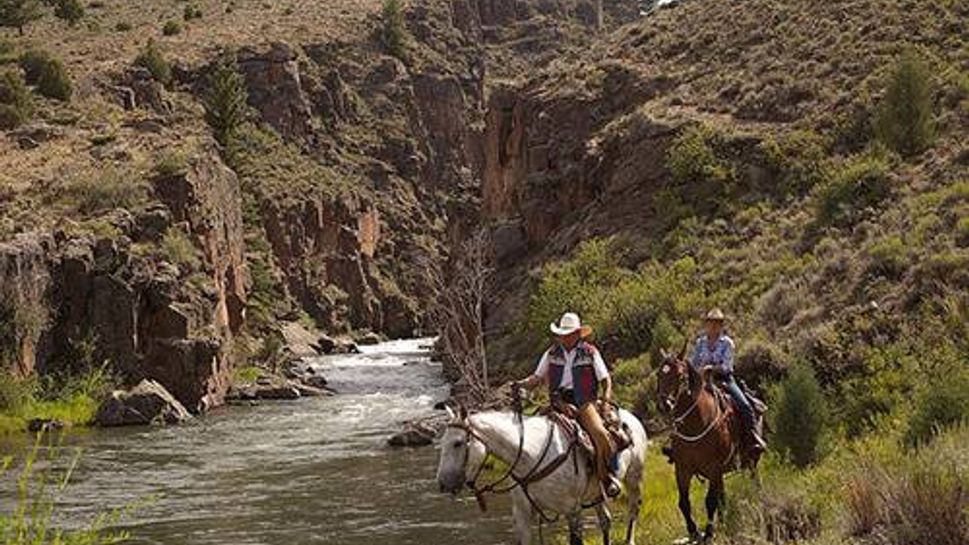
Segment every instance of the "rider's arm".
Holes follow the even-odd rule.
[[[720,370],[726,375],[733,373],[734,367],[734,342],[728,338],[725,338],[720,360]]]
[[[596,350],[593,355],[593,364],[596,378],[602,389],[602,399],[607,403],[611,402],[612,396],[612,382],[610,374],[600,352]]]
[[[547,376],[549,363],[548,362],[548,352],[545,352],[541,357],[534,373],[519,383],[523,387],[529,390],[533,390],[545,382]]]

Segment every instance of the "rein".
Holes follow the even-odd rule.
[[[484,486],[479,486],[477,482],[486,464],[488,455],[493,454],[485,441],[469,422],[450,423],[448,427],[462,430],[485,446],[485,456],[470,480],[465,483],[473,493],[481,511],[487,511],[485,494],[499,495],[507,493],[516,488],[521,488],[525,496],[543,521],[550,522],[557,520],[547,516],[528,491],[528,485],[538,482],[548,477],[562,466],[574,452],[576,441],[571,441],[567,449],[548,464],[542,467],[550,449],[554,437],[555,423],[549,420],[549,429],[542,452],[537,461],[522,478],[513,473],[524,454],[524,425],[521,413],[518,414],[520,432],[519,437],[519,444],[514,461],[500,478]],[[467,467],[470,449],[466,449],[464,466]],[[502,486],[509,479],[514,481],[510,484]]]
[[[719,402],[715,400],[715,405],[717,409],[717,415],[703,431],[695,435],[686,435],[680,431],[680,427],[688,416],[689,416],[695,411],[699,404],[703,386],[700,385],[701,391],[696,397],[688,408],[681,414],[673,418],[673,425],[672,434],[679,439],[689,443],[695,443],[700,441],[706,437],[722,420],[725,414],[721,408]],[[679,398],[683,392],[682,380],[681,378],[677,397]]]

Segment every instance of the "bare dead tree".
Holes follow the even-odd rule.
[[[447,271],[429,268],[433,278],[437,298],[431,305],[430,317],[439,334],[445,356],[457,371],[461,381],[467,386],[471,401],[480,404],[489,400],[491,389],[484,333],[484,305],[490,292],[493,273],[491,244],[487,230],[480,229],[466,239],[457,249]]]

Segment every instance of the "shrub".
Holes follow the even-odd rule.
[[[79,175],[65,188],[64,197],[73,203],[81,214],[88,214],[121,208],[130,209],[143,200],[145,193],[145,188],[137,182],[125,179],[115,170],[108,169],[95,172],[87,172]]]
[[[944,373],[933,381],[917,397],[914,410],[909,419],[905,440],[908,445],[915,446],[929,440],[941,429],[969,420],[969,372],[961,370]]]
[[[720,137],[714,130],[704,125],[698,125],[688,128],[675,139],[667,152],[666,165],[675,180],[680,183],[693,183],[702,182],[723,183],[733,178],[735,174],[731,165],[719,157],[716,150]]]
[[[185,157],[179,153],[171,152],[162,155],[158,160],[153,169],[155,174],[160,177],[165,178],[172,177],[184,173],[187,167]]]
[[[48,52],[38,49],[28,49],[19,56],[18,63],[24,73],[24,78],[27,83],[33,85],[39,81],[48,64],[53,60]]]
[[[959,545],[969,542],[969,479],[964,453],[966,434],[964,430],[955,430],[940,447],[913,453],[891,465],[869,461],[864,462],[846,478],[845,510],[849,533],[868,542],[890,545],[903,545],[929,543],[939,545]]]
[[[956,242],[961,247],[969,247],[969,216],[967,216],[959,219],[956,226]]]
[[[823,393],[812,369],[804,364],[796,364],[790,369],[787,376],[772,392],[773,417],[772,428],[774,430],[773,441],[777,449],[787,457],[798,467],[805,467],[819,460],[821,455],[820,448],[827,416],[826,403]]]
[[[161,243],[161,249],[162,253],[167,260],[172,263],[190,269],[197,269],[201,264],[197,249],[187,234],[177,228],[169,228],[163,237]]]
[[[875,207],[892,193],[891,163],[884,153],[872,150],[865,153],[848,158],[825,187],[819,192],[818,205],[818,222],[824,225],[848,223],[867,207]]]
[[[73,92],[73,87],[69,74],[61,61],[57,59],[52,59],[45,64],[36,85],[37,92],[46,97],[56,99],[62,101],[69,101]]]
[[[203,13],[197,6],[193,4],[189,4],[184,7],[183,14],[183,18],[186,22],[190,21],[194,19],[199,19],[203,17]]]
[[[24,72],[25,81],[29,84],[35,85],[38,93],[46,97],[66,101],[70,99],[73,89],[70,77],[63,63],[45,51],[36,49],[26,50],[20,57],[19,63]]]
[[[868,270],[875,274],[891,278],[898,278],[905,271],[908,261],[908,247],[899,236],[892,236],[881,240],[869,248],[868,253],[870,260]]]
[[[115,26],[115,30],[118,32],[127,32],[132,30],[134,26],[130,23],[125,21],[119,21]]]
[[[74,25],[83,18],[85,12],[83,4],[78,0],[56,0],[54,13],[56,17],[60,18],[67,21],[72,26]]]
[[[172,76],[171,67],[169,63],[153,39],[149,39],[144,48],[135,59],[135,64],[148,70],[156,80],[165,85],[169,84]]]
[[[174,20],[169,20],[163,25],[162,32],[163,36],[173,36],[181,33],[182,29],[182,25],[178,21]]]
[[[0,412],[15,414],[23,410],[31,400],[36,387],[36,383],[30,380],[16,378],[8,370],[4,369],[0,376]]]
[[[930,146],[935,135],[933,116],[933,92],[930,79],[932,75],[924,62],[916,53],[909,51],[900,58],[891,75],[883,98],[877,108],[874,125],[876,137],[886,146],[904,156],[917,155]]]
[[[15,70],[5,70],[0,75],[0,129],[12,129],[26,122],[33,113],[33,108],[29,90],[26,85],[20,72]]]
[[[777,197],[784,197],[803,193],[818,183],[824,178],[826,162],[825,142],[818,134],[808,131],[795,131],[777,139],[769,137],[760,143],[760,150],[764,155],[768,168],[775,174],[769,178],[776,186],[768,190]]]
[[[43,14],[39,0],[0,0],[0,26],[5,27],[18,29],[19,33],[23,36],[25,26],[30,23],[42,17]]]
[[[216,140],[226,148],[231,148],[237,135],[239,129],[245,119],[246,103],[248,96],[245,82],[237,70],[234,61],[224,60],[219,63],[211,77],[209,91],[204,100],[206,115],[206,120],[213,130]]]
[[[412,39],[406,27],[404,16],[403,6],[401,0],[384,0],[382,8],[382,26],[381,39],[388,53],[403,60],[407,57]]]

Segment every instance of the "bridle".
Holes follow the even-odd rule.
[[[549,429],[542,452],[537,461],[523,477],[518,477],[514,472],[523,457],[525,437],[524,421],[521,411],[516,411],[519,428],[519,443],[514,460],[500,478],[480,487],[478,481],[486,465],[489,455],[493,454],[486,442],[474,428],[468,418],[458,422],[449,423],[446,427],[462,430],[467,434],[468,438],[465,448],[462,470],[467,474],[470,451],[470,440],[475,439],[485,447],[485,455],[470,479],[466,480],[465,484],[472,492],[481,510],[486,512],[487,508],[485,494],[499,495],[507,493],[519,487],[543,522],[554,522],[557,518],[549,517],[528,491],[528,486],[544,479],[553,473],[569,459],[575,449],[576,441],[572,440],[565,451],[542,468],[554,438],[555,423],[549,420]],[[574,461],[578,472],[577,460]]]
[[[706,437],[723,420],[725,413],[720,407],[719,402],[715,404],[717,411],[717,415],[703,431],[698,434],[692,435],[685,434],[679,430],[686,419],[695,411],[699,404],[703,386],[702,384],[698,387],[702,390],[693,396],[692,387],[687,387],[690,395],[693,399],[691,405],[679,415],[672,414],[673,420],[673,425],[672,434],[679,439],[688,443],[695,443],[700,441]],[[677,402],[682,396],[684,392],[684,374],[678,374],[678,386],[675,394],[664,396],[663,401],[668,403],[672,406],[671,411],[676,411]],[[682,367],[683,361],[677,361],[674,365],[678,368]],[[663,365],[670,365],[668,362]],[[687,369],[687,373],[691,372]]]

